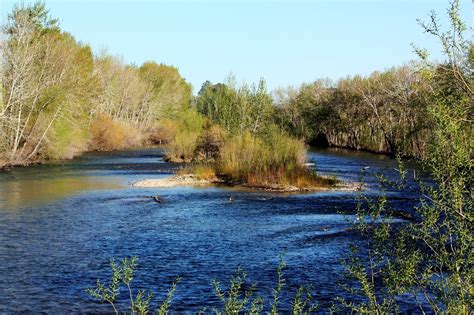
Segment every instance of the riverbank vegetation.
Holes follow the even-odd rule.
[[[349,276],[359,284],[351,290],[354,300],[339,299],[343,310],[377,314],[397,312],[400,306],[398,298],[401,294],[411,296],[420,313],[449,314],[469,314],[473,312],[474,274],[473,244],[474,214],[472,184],[472,159],[473,155],[472,118],[474,103],[473,87],[474,51],[468,27],[459,17],[459,1],[453,1],[447,11],[450,23],[448,28],[442,28],[435,13],[430,14],[430,22],[420,22],[424,31],[438,40],[443,50],[446,60],[444,64],[430,63],[427,50],[415,48],[422,62],[419,73],[428,84],[429,93],[426,97],[426,118],[430,123],[430,140],[421,161],[430,178],[427,182],[417,179],[419,188],[409,187],[420,194],[419,205],[412,209],[415,220],[399,226],[390,219],[390,206],[384,193],[380,197],[373,199],[362,196],[369,206],[359,206],[356,212],[360,222],[355,226],[364,241],[362,246],[356,246],[344,262]],[[407,185],[407,174],[400,162],[400,180],[392,183],[381,176],[381,191],[388,187],[400,189]]]
[[[222,158],[221,166],[236,177],[247,176],[260,168],[245,172],[250,166],[246,162],[255,159],[267,160],[263,167],[278,165],[281,160],[288,166],[299,159],[300,144],[288,140],[284,130],[316,142],[321,135],[334,145],[353,146],[370,150],[418,156],[429,177],[426,182],[414,175],[418,186],[409,188],[420,193],[419,205],[412,207],[412,220],[401,223],[392,220],[393,213],[384,191],[388,187],[400,189],[406,185],[407,173],[400,158],[400,181],[389,181],[380,175],[381,196],[360,196],[360,201],[355,211],[356,218],[354,228],[361,238],[361,242],[353,244],[351,253],[343,260],[348,282],[346,298],[335,297],[333,307],[323,311],[343,313],[385,314],[403,312],[402,305],[409,296],[420,314],[471,314],[473,310],[473,244],[472,135],[474,49],[470,37],[466,35],[467,27],[459,17],[459,1],[453,1],[448,9],[449,29],[443,30],[433,12],[429,23],[421,23],[424,31],[438,39],[447,58],[443,64],[430,62],[426,51],[416,48],[421,63],[374,74],[367,78],[355,77],[339,81],[335,88],[321,81],[305,86],[299,91],[288,90],[273,113],[264,111],[248,120],[241,120],[239,115],[227,115],[213,100],[228,99],[224,103],[234,110],[239,98],[237,92],[225,85],[206,85],[198,97],[198,110],[225,129],[234,138],[229,147],[219,146],[217,151]],[[289,155],[272,156],[265,144],[265,139],[271,139],[271,150],[277,142]],[[262,127],[261,122],[274,116],[283,128]],[[278,168],[268,174],[278,174]],[[243,99],[252,94],[244,92]],[[280,284],[274,292],[281,292]],[[265,107],[265,96],[260,104]]]
[[[180,75],[176,68],[148,61],[139,67],[125,64],[121,59],[104,53],[93,55],[90,46],[78,42],[68,33],[61,31],[57,19],[51,18],[43,2],[32,5],[17,5],[8,16],[2,30],[4,38],[2,49],[0,117],[0,167],[29,164],[54,159],[70,158],[87,150],[110,150],[127,148],[152,142],[160,120],[175,116],[179,113],[190,109],[191,87]]]
[[[305,166],[306,158],[306,146],[304,142],[291,136],[274,123],[275,108],[270,94],[266,88],[265,82],[261,80],[257,85],[247,85],[237,86],[231,76],[225,84],[212,84],[208,81],[204,84],[195,100],[197,110],[206,120],[206,125],[197,140],[192,152],[194,164],[206,163],[207,167],[212,167],[216,176],[226,182],[242,184],[254,187],[269,188],[293,186],[310,189],[315,187],[334,184],[336,180],[319,177],[312,170]],[[199,165],[193,166],[199,170]]]
[[[419,71],[419,64],[413,63],[399,67],[395,67],[382,72],[375,72],[366,77],[358,75],[341,79],[336,82],[328,80],[319,80],[309,84],[304,84],[298,89],[281,89],[276,92],[278,115],[278,120],[282,127],[293,134],[317,145],[342,147],[353,149],[361,149],[378,153],[399,154],[404,156],[421,157],[426,154],[426,146],[430,140],[430,122],[427,113],[428,103],[426,97],[429,93],[429,84]]]
[[[275,111],[271,95],[267,90],[263,79],[257,86],[237,85],[231,80],[225,84],[204,84],[198,96],[192,99],[190,86],[179,74],[177,68],[148,61],[141,66],[127,65],[121,59],[103,52],[95,56],[88,45],[76,41],[71,35],[61,31],[57,20],[50,17],[43,2],[29,6],[21,5],[15,7],[3,28],[6,39],[3,47],[2,98],[0,116],[0,167],[23,165],[57,159],[71,158],[87,150],[119,150],[153,143],[166,144],[166,159],[171,162],[204,163],[213,167],[215,174],[232,182],[245,182],[251,185],[307,185],[327,183],[305,167],[305,146],[303,142],[293,138],[274,124],[273,115]]]
[[[240,183],[258,187],[291,186],[306,188],[334,185],[334,180],[319,177],[306,165],[306,143],[353,148],[419,158],[431,178],[429,183],[419,182],[420,202],[413,210],[413,221],[395,225],[390,219],[391,213],[385,197],[368,201],[369,207],[358,206],[356,228],[365,241],[364,246],[355,249],[345,262],[349,278],[359,284],[349,290],[353,299],[339,299],[335,305],[345,311],[382,314],[399,311],[398,296],[411,294],[420,312],[472,314],[473,272],[472,133],[474,48],[469,36],[464,37],[468,28],[459,18],[459,1],[453,1],[449,9],[450,29],[444,32],[433,15],[429,24],[422,24],[424,31],[440,40],[446,59],[443,63],[430,62],[426,51],[416,49],[421,61],[374,73],[367,77],[353,76],[334,82],[319,80],[296,89],[280,89],[271,95],[263,80],[253,85],[239,84],[231,77],[224,83],[205,82],[194,98],[191,87],[173,66],[147,62],[140,66],[126,64],[119,58],[103,53],[94,55],[88,45],[78,42],[69,34],[60,30],[57,19],[51,18],[43,3],[16,6],[3,27],[0,115],[0,168],[72,157],[87,150],[116,150],[152,143],[166,144],[166,158],[171,162],[189,162],[182,172],[192,172],[201,179],[219,178],[229,183]],[[113,264],[112,286],[106,287],[100,283],[90,294],[109,303],[117,298],[116,289],[119,284],[130,285],[135,264],[126,260],[121,267]],[[241,275],[232,281],[229,294],[216,287],[217,296],[225,303],[224,313],[244,310],[238,297],[243,282]],[[132,301],[131,312],[147,310],[149,298],[140,292]],[[401,166],[401,182],[394,185],[402,186],[406,175]],[[163,305],[165,313],[169,306],[168,300]],[[280,283],[275,291],[277,302]]]

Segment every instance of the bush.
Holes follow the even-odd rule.
[[[266,303],[263,297],[259,295],[256,289],[256,285],[248,282],[247,273],[239,266],[232,276],[228,285],[223,286],[218,280],[212,280],[215,295],[221,305],[220,307],[212,307],[212,313],[219,314],[262,314],[266,305],[272,311],[265,314],[281,314],[279,307],[282,292],[286,289],[286,281],[284,277],[284,270],[286,264],[281,256],[280,263],[277,269],[277,280],[276,287],[272,289],[273,299]],[[138,257],[123,258],[118,264],[113,258],[110,262],[112,274],[110,281],[106,283],[98,279],[95,287],[85,289],[89,296],[101,302],[110,304],[115,314],[123,313],[117,308],[119,303],[124,301],[124,297],[128,295],[128,312],[132,314],[149,314],[152,308],[151,303],[154,293],[143,290],[135,290],[132,285],[138,264]],[[291,305],[291,314],[310,315],[318,310],[318,305],[313,300],[308,288],[300,286],[294,295]],[[155,312],[159,315],[165,315],[170,313],[171,303],[181,278],[179,276],[168,291],[164,300],[159,305]],[[210,313],[207,307],[203,306],[198,314]]]
[[[185,130],[180,130],[171,142],[166,149],[166,160],[172,162],[191,162],[194,156],[194,153],[198,136],[199,135],[191,131]]]
[[[149,131],[149,139],[152,143],[159,144],[165,144],[169,143],[173,140],[177,133],[179,128],[179,124],[169,119],[163,119],[158,122],[156,126],[152,127]]]
[[[302,141],[294,139],[275,127],[271,127],[266,132],[259,136],[253,135],[249,132],[232,137],[222,148],[220,158],[217,164],[218,172],[228,177],[231,181],[243,182],[252,186],[285,185],[294,185],[300,188],[320,186],[322,184],[328,184],[331,180],[318,177],[312,171],[305,167],[306,155],[306,148]]]
[[[170,127],[169,131],[170,135],[173,134],[172,139],[166,149],[166,160],[174,162],[189,162],[193,159],[198,137],[202,130],[204,123],[204,118],[192,107],[181,112],[176,118],[175,116],[172,124],[171,121],[167,122],[168,126]]]
[[[87,150],[89,134],[85,124],[81,121],[76,124],[71,125],[70,121],[57,120],[51,129],[49,137],[45,142],[45,150],[44,157],[51,160],[60,159],[69,159],[78,155]]]
[[[99,115],[92,123],[90,130],[91,134],[91,138],[89,148],[92,150],[103,151],[118,150],[143,145],[146,141],[143,131],[140,128],[136,127],[129,123],[115,120],[106,115]]]
[[[218,159],[220,155],[220,151],[226,140],[227,134],[225,130],[221,126],[214,124],[208,124],[202,134],[199,136],[194,154],[194,159],[198,161],[214,162]]]

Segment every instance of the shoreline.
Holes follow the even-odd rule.
[[[191,186],[197,187],[217,185],[224,185],[228,187],[241,187],[257,191],[279,192],[286,193],[320,192],[329,191],[350,191],[348,192],[357,191],[361,187],[360,183],[350,182],[340,183],[330,186],[300,187],[289,185],[284,186],[284,185],[273,184],[265,185],[252,185],[245,183],[233,184],[217,178],[209,179],[202,179],[193,174],[184,174],[182,175],[173,175],[168,177],[157,179],[144,179],[132,183],[130,187],[141,188],[167,188]]]

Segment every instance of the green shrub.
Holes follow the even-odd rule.
[[[89,288],[85,290],[90,296],[104,303],[110,304],[116,314],[120,314],[116,305],[121,296],[121,289],[125,288],[126,294],[129,301],[129,312],[132,314],[147,314],[150,310],[150,303],[153,296],[152,292],[148,293],[142,290],[138,290],[134,296],[135,291],[131,285],[138,263],[137,257],[125,258],[118,264],[113,260],[110,261],[110,266],[112,271],[112,275],[109,284],[105,284],[98,279],[95,288]],[[216,296],[222,304],[222,308],[212,308],[213,314],[259,314],[263,313],[264,305],[264,300],[256,291],[255,285],[247,283],[247,274],[240,266],[234,273],[227,288],[223,287],[219,281],[215,280],[212,283],[214,290]],[[313,303],[313,298],[306,288],[300,287],[295,294],[291,306],[291,314],[300,315],[310,314],[316,311],[318,306]],[[285,287],[286,283],[284,278],[283,271],[286,265],[282,257],[280,257],[280,263],[277,269],[277,284],[273,290],[273,299],[268,305],[272,315],[280,314],[279,306],[280,295]],[[160,305],[156,311],[157,315],[164,315],[169,313],[172,299],[176,290],[177,286],[182,279],[178,277],[169,290],[165,299]],[[198,314],[204,314],[207,309],[206,305],[202,307]]]
[[[123,258],[120,263],[117,264],[115,260],[110,260],[110,265],[112,272],[111,281],[106,285],[98,279],[95,288],[89,288],[85,290],[90,296],[103,302],[111,305],[116,315],[119,314],[116,304],[120,297],[121,290],[124,286],[128,294],[129,302],[129,310],[131,314],[145,314],[149,313],[150,303],[153,296],[152,292],[147,293],[142,290],[138,290],[135,295],[131,285],[138,263],[138,257]],[[179,276],[169,290],[164,301],[161,303],[156,312],[157,314],[162,315],[168,314],[172,298],[180,280]]]
[[[174,162],[189,162],[193,159],[195,150],[196,148],[197,140],[202,130],[204,123],[204,119],[194,108],[189,108],[180,113],[179,116],[174,117],[174,123],[167,122],[174,132],[172,139],[166,149],[166,160]]]

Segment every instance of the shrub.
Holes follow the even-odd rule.
[[[312,187],[332,183],[331,180],[321,178],[305,167],[304,163],[306,160],[306,149],[303,142],[290,137],[279,129],[275,127],[271,127],[259,136],[253,135],[249,132],[232,137],[222,148],[220,158],[217,164],[218,172],[227,176],[230,180],[244,182],[252,186],[283,185],[294,185],[301,188],[306,187]]]
[[[55,159],[69,159],[87,150],[87,143],[89,135],[87,128],[80,121],[76,124],[72,124],[68,121],[62,120],[57,120],[54,125],[54,128],[51,128],[49,137],[45,142],[45,158],[54,160]]]
[[[170,134],[174,133],[173,137],[166,149],[166,160],[174,162],[189,162],[193,159],[198,137],[201,132],[204,123],[204,119],[194,108],[190,108],[183,111],[176,117],[174,117],[174,125],[171,124]]]
[[[173,140],[177,133],[180,126],[177,122],[166,118],[159,121],[156,126],[152,127],[149,131],[149,139],[152,143],[159,144],[165,144],[169,143]]]
[[[196,133],[186,130],[180,130],[166,149],[166,157],[168,161],[173,162],[191,162],[194,156],[194,152],[198,136]]]
[[[89,148],[92,150],[103,151],[125,149],[125,148],[134,147],[141,145],[145,142],[143,131],[138,127],[136,127],[129,123],[115,120],[106,115],[99,115],[92,123],[90,130],[91,132],[91,138]]]
[[[214,124],[208,124],[202,134],[199,136],[194,154],[194,159],[198,161],[214,162],[218,159],[220,155],[220,151],[226,140],[227,135],[225,130],[221,126]]]
[[[255,284],[249,284],[247,280],[247,273],[239,266],[232,276],[229,285],[223,286],[215,279],[212,283],[215,294],[222,306],[212,308],[213,313],[218,314],[262,314],[265,304],[272,311],[265,314],[280,314],[279,308],[280,296],[286,286],[286,282],[283,271],[286,265],[282,257],[280,257],[280,263],[277,269],[277,280],[276,287],[272,289],[273,297],[270,303],[266,303],[262,296],[257,293]],[[150,314],[153,292],[132,289],[132,283],[138,264],[138,257],[123,258],[118,264],[113,258],[110,262],[112,275],[108,285],[97,278],[96,287],[86,289],[87,293],[96,300],[110,304],[116,314],[121,313],[117,307],[117,302],[122,301],[124,296],[128,295],[129,313],[134,314]],[[318,305],[313,302],[313,298],[308,289],[302,286],[296,292],[291,303],[291,314],[309,315],[318,310]],[[173,297],[181,278],[178,277],[169,290],[164,301],[157,307],[156,314],[164,315],[169,313]],[[207,307],[203,306],[198,314],[206,314]],[[125,295],[122,291],[126,291]]]
[[[121,289],[125,287],[128,292],[129,300],[129,310],[131,314],[148,314],[150,310],[150,303],[153,296],[152,292],[146,292],[143,290],[139,290],[135,292],[131,286],[138,264],[138,257],[133,257],[129,258],[124,258],[118,263],[114,260],[109,261],[112,272],[111,280],[108,285],[98,279],[95,288],[89,288],[85,290],[90,296],[103,302],[111,305],[115,314],[119,314],[116,304],[120,297]],[[162,315],[168,314],[172,298],[179,282],[180,282],[180,278],[178,277],[169,290],[164,301],[161,303],[156,311],[157,314]]]

